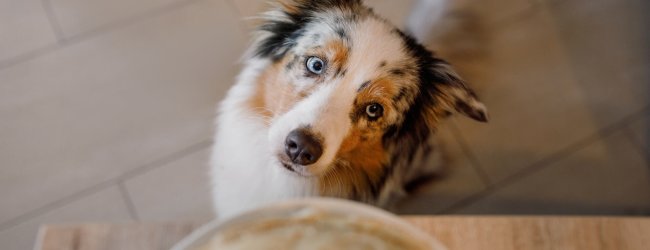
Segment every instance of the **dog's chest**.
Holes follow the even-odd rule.
[[[267,137],[268,132],[262,121],[244,110],[231,110],[221,114],[219,118],[212,155],[212,171],[214,202],[220,216],[228,216],[235,213],[251,209],[278,200],[311,196],[317,195],[315,184],[307,179],[294,176],[280,165],[270,152]]]

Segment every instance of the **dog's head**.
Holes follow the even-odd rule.
[[[268,62],[255,82],[256,94],[251,102],[252,110],[268,118],[270,143],[275,154],[284,167],[303,176],[324,176],[345,168],[364,173],[367,178],[378,178],[390,156],[386,154],[389,142],[421,143],[437,125],[440,119],[458,112],[480,121],[487,121],[486,109],[476,96],[446,62],[435,57],[413,39],[377,15],[358,0],[324,0],[318,1],[286,0],[280,2],[276,9],[266,14],[253,49],[253,57]]]

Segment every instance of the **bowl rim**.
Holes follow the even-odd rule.
[[[270,204],[266,206],[242,213],[224,220],[216,219],[205,224],[194,231],[177,243],[171,250],[186,250],[193,249],[200,246],[213,238],[216,232],[231,225],[248,222],[260,218],[264,218],[275,215],[288,215],[304,207],[314,207],[325,210],[335,212],[358,214],[358,215],[378,219],[398,229],[403,230],[405,234],[420,240],[430,242],[431,249],[440,250],[447,249],[438,240],[418,228],[395,215],[386,211],[372,206],[357,202],[343,199],[319,197],[320,198],[306,198],[286,200]]]

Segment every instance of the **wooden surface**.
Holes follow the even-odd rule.
[[[440,240],[449,250],[460,249],[556,249],[568,250],[577,249],[593,250],[606,249],[618,250],[629,249],[650,249],[650,218],[578,217],[408,217],[407,220]]]
[[[60,250],[129,250],[168,249],[187,235],[201,225],[189,223],[162,223],[160,224],[121,224],[117,225],[107,224],[56,225],[47,225],[42,227],[36,245],[35,249]]]
[[[440,216],[412,217],[403,217],[411,223],[429,233],[438,239],[451,250],[470,249],[498,249],[502,250],[517,249],[587,249],[591,250],[606,249],[622,250],[627,249],[650,249],[650,218],[630,217],[470,217]],[[167,249],[199,225],[188,223],[168,223],[164,224],[79,225],[48,225],[43,227],[37,243],[37,249],[48,250],[98,250],[119,249],[123,250],[158,249]]]

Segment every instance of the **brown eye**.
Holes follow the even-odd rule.
[[[374,103],[367,106],[366,107],[366,114],[367,114],[369,119],[371,120],[375,120],[381,117],[383,113],[383,108],[380,104]]]

